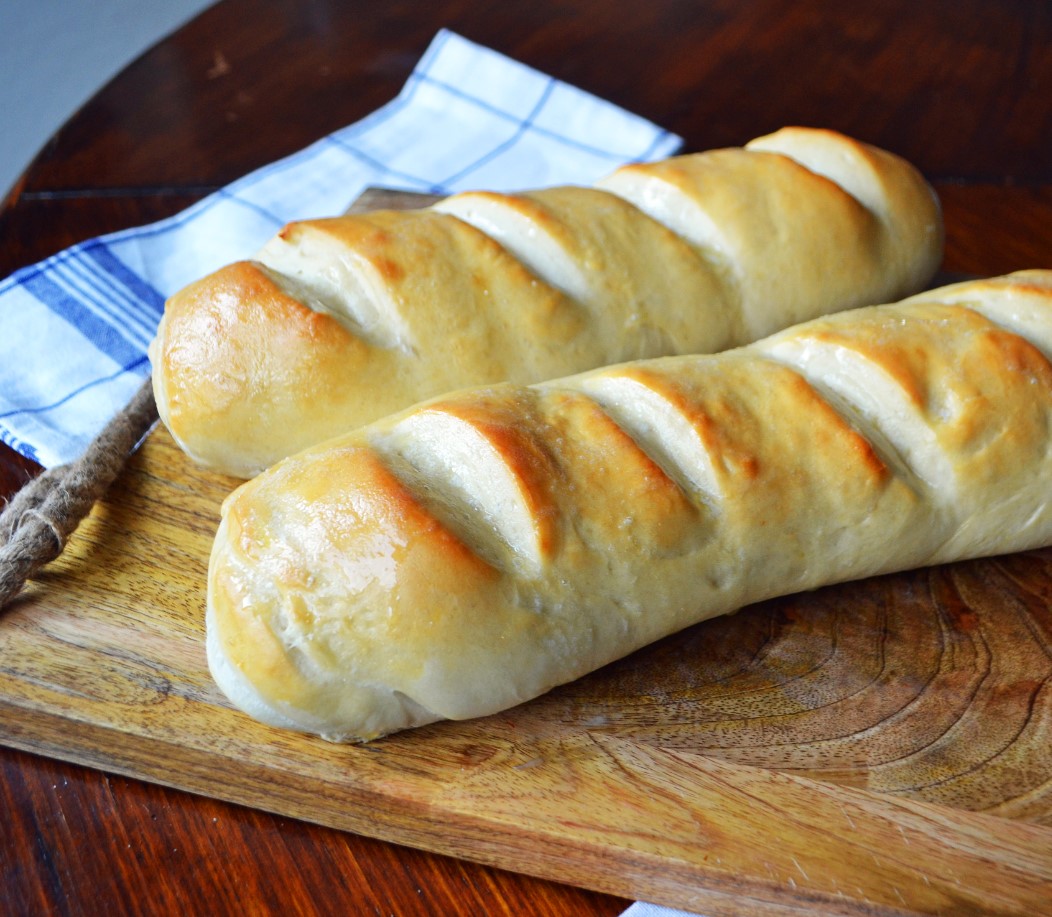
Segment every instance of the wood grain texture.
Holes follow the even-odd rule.
[[[427,917],[460,912],[478,914],[526,913],[534,917],[564,917],[568,914],[607,917],[623,910],[627,902],[558,884],[342,832],[113,774],[0,748],[0,802],[5,810],[4,848],[18,854],[0,859],[4,913],[14,915],[73,914],[234,914],[245,915],[346,913]],[[20,817],[27,795],[35,801],[33,818]]]
[[[359,118],[393,98],[438,28],[444,26],[599,95],[679,133],[691,151],[737,144],[790,123],[829,127],[895,151],[938,181],[1030,186],[1047,182],[1052,134],[1045,97],[1052,82],[1052,7],[1032,0],[929,0],[877,0],[857,9],[832,0],[666,0],[645,4],[584,0],[514,0],[496,5],[450,0],[429,4],[408,0],[363,5],[317,0],[294,5],[271,0],[228,0],[210,8],[156,51],[143,56],[64,125],[36,160],[16,194],[18,201],[122,194],[136,197],[178,189],[203,194]]]
[[[263,726],[232,710],[209,678],[203,648],[204,578],[220,501],[234,482],[191,467],[163,429],[155,432],[67,550],[6,612],[0,632],[0,736],[12,746],[383,839],[607,892],[722,913],[786,913],[807,900],[846,914],[880,911],[1034,913],[1052,889],[1052,707],[1048,551],[871,580],[758,605],[732,617],[699,625],[524,706],[479,721],[437,724],[360,747],[337,746]]]
[[[959,565],[793,597],[688,631],[501,719],[431,727],[412,742],[390,741],[336,781],[314,781],[312,749],[292,740],[248,767],[239,755],[264,737],[208,691],[194,586],[223,483],[183,468],[163,434],[157,434],[73,543],[74,552],[46,572],[12,614],[0,617],[2,693],[0,768],[0,911],[15,913],[482,913],[615,915],[635,896],[677,901],[710,914],[860,912],[1025,913],[1043,913],[1049,900],[1048,551]],[[992,274],[1051,264],[1052,8],[1035,0],[838,3],[833,0],[665,0],[612,6],[606,0],[349,4],[328,0],[224,0],[129,67],[55,135],[0,210],[0,276],[91,235],[167,217],[214,188],[363,116],[395,95],[436,29],[443,25],[614,101],[681,134],[692,151],[736,144],[791,122],[833,127],[906,156],[936,185],[947,217],[946,272]],[[277,772],[296,812],[308,818],[321,799],[363,831],[454,853],[454,859],[271,813]],[[249,808],[125,777],[122,772],[211,792],[218,782]],[[8,494],[34,467],[2,451],[0,489]],[[475,864],[465,856],[614,891],[612,896]],[[325,749],[324,762],[358,762],[365,753]],[[184,743],[179,730],[205,722],[211,733]],[[453,839],[435,817],[440,810],[458,828]],[[130,611],[111,591],[134,589]]]

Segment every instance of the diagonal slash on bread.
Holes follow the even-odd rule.
[[[723,350],[830,311],[900,298],[924,287],[942,259],[942,224],[938,200],[915,168],[897,156],[828,130],[787,128],[737,149],[717,150],[622,168],[594,187],[560,187],[510,194],[466,192],[410,212],[386,210],[290,223],[251,259],[226,266],[172,296],[150,350],[158,411],[178,443],[192,458],[221,472],[248,477],[290,453],[449,390],[504,381],[531,383],[632,359]]]
[[[903,302],[821,317],[728,353],[639,360],[529,387],[507,384],[447,394],[290,458],[234,492],[225,503],[209,573],[208,650],[214,676],[233,702],[264,721],[341,740],[360,740],[444,718],[461,719],[489,714],[529,699],[695,622],[774,596],[903,569],[1052,544],[1052,271],[1032,271],[934,290]]]

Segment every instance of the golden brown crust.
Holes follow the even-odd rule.
[[[375,213],[292,223],[251,260],[229,266],[173,295],[151,351],[156,396],[163,421],[193,459],[227,473],[248,477],[290,453],[439,393],[499,381],[534,382],[616,362],[677,353],[711,352],[747,342],[798,320],[915,291],[932,276],[941,256],[941,222],[937,200],[914,168],[896,157],[833,133],[792,128],[754,142],[749,149],[721,150],[621,169],[596,188],[554,188],[515,195],[484,193],[460,194],[423,211]],[[832,159],[849,163],[830,179],[820,170]],[[837,182],[858,185],[851,194]]]
[[[164,396],[157,401],[163,421],[191,457],[212,465],[211,452],[197,453],[200,443],[224,443],[236,433],[239,443],[229,442],[233,454],[226,464],[234,463],[241,452],[252,454],[269,448],[275,431],[262,428],[254,420],[265,415],[282,432],[290,452],[303,448],[315,440],[302,436],[299,421],[304,401],[321,411],[336,411],[349,394],[345,388],[332,386],[329,368],[336,362],[382,362],[389,352],[369,348],[329,315],[313,310],[284,292],[267,271],[254,262],[238,262],[189,287],[167,304],[162,327],[151,348],[155,385],[162,379]]]
[[[209,596],[209,653],[219,683],[237,703],[266,721],[341,739],[365,738],[435,719],[479,716],[525,700],[691,623],[765,598],[883,572],[1052,543],[1052,507],[1046,495],[1052,467],[1052,270],[939,289],[913,300],[820,318],[729,353],[632,362],[530,387],[503,385],[444,396],[292,457],[237,490],[228,500],[212,557]]]

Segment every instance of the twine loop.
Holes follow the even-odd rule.
[[[157,420],[157,411],[150,382],[148,378],[126,408],[116,415],[76,461],[46,470],[16,493],[0,514],[0,609],[8,603],[40,568],[60,555],[72,534],[120,473],[127,459]]]

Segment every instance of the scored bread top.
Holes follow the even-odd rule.
[[[922,287],[942,258],[942,224],[937,200],[916,169],[897,157],[830,131],[788,128],[739,149],[720,150],[621,168],[595,188],[560,187],[518,194],[463,193],[420,211],[386,211],[292,223],[271,239],[253,259],[229,265],[171,297],[150,351],[159,413],[178,443],[193,459],[221,471],[249,477],[285,455],[445,391],[502,381],[533,383],[616,362],[677,353],[712,352],[742,344],[814,315],[903,296]]]
[[[288,459],[236,490],[225,503],[209,574],[209,655],[217,681],[235,703],[266,721],[341,739],[364,739],[438,719],[476,717],[517,704],[689,624],[770,597],[879,573],[1052,543],[1052,363],[1052,272],[1034,271],[932,291],[907,301],[820,318],[734,351],[631,362],[533,386],[497,385],[442,396]]]

